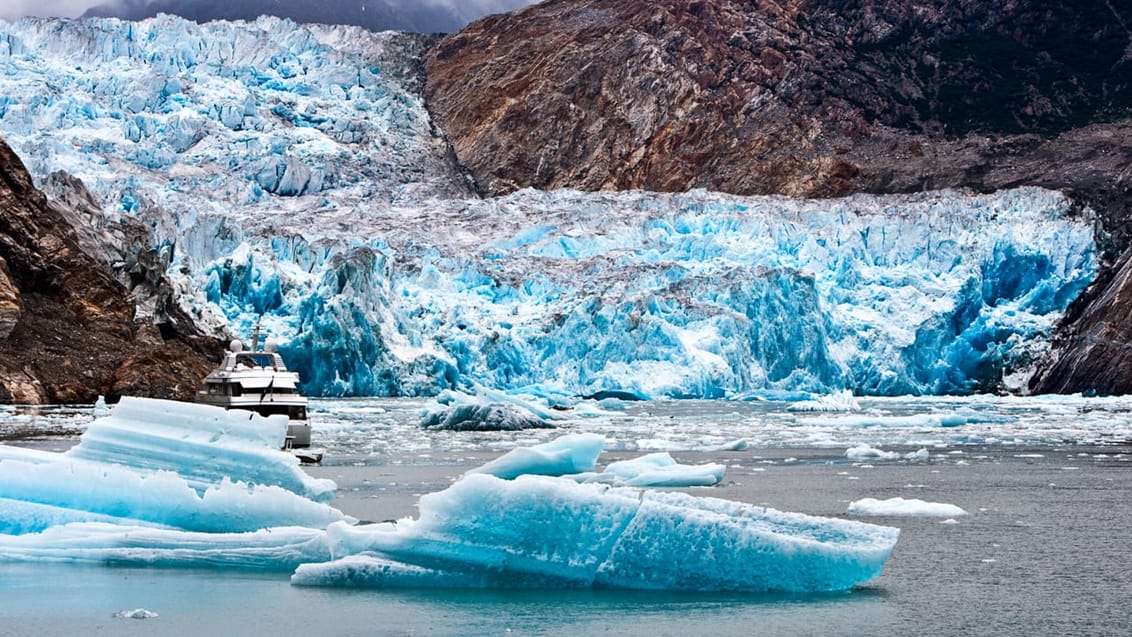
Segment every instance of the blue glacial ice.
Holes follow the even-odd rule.
[[[509,481],[483,473],[469,473],[446,490],[420,497],[420,518],[364,526],[342,512],[275,484],[235,482],[223,473],[236,458],[251,465],[243,475],[274,481],[293,458],[274,448],[283,429],[267,418],[258,423],[245,412],[175,402],[134,399],[90,425],[75,453],[51,453],[0,445],[0,561],[47,561],[165,567],[200,567],[292,572],[294,584],[349,586],[443,586],[604,587],[675,590],[821,591],[846,589],[878,575],[897,540],[898,530],[869,524],[786,513],[711,498],[577,482],[568,477],[520,475]],[[603,439],[582,434],[545,447],[556,452],[526,466],[545,469],[562,458],[574,458],[571,469],[592,469]],[[198,428],[221,461],[214,464],[200,454]],[[646,456],[640,466],[672,468],[672,464]],[[256,436],[246,428],[258,426],[271,435]]]
[[[178,302],[206,329],[244,335],[260,316],[312,396],[434,395],[441,390],[476,386],[568,397],[612,391],[640,397],[766,397],[851,392],[856,395],[961,394],[1022,386],[1065,308],[1095,277],[1097,261],[1092,224],[1070,214],[1070,202],[1060,194],[1029,188],[981,195],[959,192],[814,201],[688,193],[525,191],[497,199],[474,200],[422,104],[413,41],[349,27],[304,26],[277,19],[198,25],[164,15],[144,22],[27,20],[0,24],[0,130],[40,180],[59,168],[82,178],[104,207],[98,230],[113,244],[116,222],[142,221],[178,292]]]
[[[598,458],[605,448],[606,440],[602,435],[591,433],[566,434],[548,442],[527,447],[517,447],[480,467],[470,470],[468,474],[485,474],[504,479],[513,479],[523,475],[535,475],[567,477],[579,482],[594,482],[618,486],[651,487],[711,486],[721,482],[726,468],[716,463],[689,465],[679,463],[666,452],[648,454],[635,458],[608,463],[600,472],[596,470]]]
[[[0,445],[0,500],[4,505],[0,533],[19,534],[40,531],[56,524],[75,522],[109,522],[211,532],[246,532],[274,526],[305,526],[319,528],[349,517],[324,503],[333,497],[334,482],[310,478],[299,467],[298,459],[278,448],[287,424],[282,418],[262,418],[249,412],[223,410],[203,405],[127,397],[107,416],[91,422],[77,447],[60,454]]]
[[[291,581],[300,585],[395,587],[429,586],[590,587],[665,590],[725,590],[771,592],[810,592],[843,590],[878,576],[896,542],[898,529],[788,513],[712,498],[572,482],[564,478],[525,475],[511,481],[473,473],[446,490],[421,497],[419,518],[368,526],[332,525],[327,531],[334,561],[300,566]]]
[[[421,416],[420,424],[422,428],[461,431],[511,431],[525,429],[554,428],[553,419],[545,418],[525,408],[513,398],[505,401],[494,401],[490,398],[482,395],[477,396],[445,389],[436,398],[437,406],[424,410]]]
[[[1092,279],[1096,266],[1091,226],[1066,219],[1067,202],[1061,195],[1030,189],[979,196],[941,194],[896,200],[861,197],[827,203],[744,198],[697,192],[683,195],[547,193],[524,192],[504,199],[466,203],[460,210],[406,211],[391,222],[368,222],[372,245],[353,247],[348,236],[323,241],[323,259],[310,258],[299,229],[314,222],[296,221],[288,242],[255,240],[255,230],[235,257],[217,254],[187,268],[208,277],[205,288],[233,325],[245,327],[265,311],[286,357],[297,362],[311,392],[336,395],[429,393],[466,384],[571,396],[618,389],[643,397],[737,397],[760,391],[895,395],[983,392],[1023,381],[1065,307]]]

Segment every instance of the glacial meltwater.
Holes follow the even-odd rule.
[[[79,563],[73,557],[0,559],[0,635],[277,635],[281,632],[326,635],[941,635],[1132,635],[1127,592],[1132,586],[1132,555],[1126,547],[1132,512],[1132,399],[1067,397],[861,398],[837,396],[794,400],[720,401],[585,402],[561,413],[553,429],[493,432],[422,429],[421,412],[432,404],[426,399],[315,400],[312,405],[316,445],[326,449],[324,464],[303,470],[338,483],[334,507],[366,523],[416,516],[420,496],[449,488],[457,478],[514,448],[537,445],[570,433],[598,433],[607,440],[598,466],[663,450],[684,464],[722,463],[727,470],[717,486],[680,488],[687,493],[786,511],[900,528],[899,540],[879,577],[844,592],[805,595],[516,588],[418,588],[391,589],[294,586],[290,570],[158,566],[141,568],[108,560]],[[0,407],[0,440],[6,445],[53,452],[71,448],[91,420],[90,409]],[[891,508],[865,506],[875,500]],[[915,500],[932,506],[903,506]]]

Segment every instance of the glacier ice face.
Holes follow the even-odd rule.
[[[738,397],[797,392],[886,395],[968,393],[1021,383],[1064,309],[1095,276],[1097,261],[1091,224],[1071,217],[1064,196],[1034,188],[984,195],[944,192],[913,196],[807,201],[712,194],[524,192],[492,200],[474,200],[423,107],[414,73],[421,41],[345,27],[301,26],[282,20],[197,25],[164,15],[144,22],[25,20],[0,24],[0,129],[40,179],[60,167],[81,178],[102,201],[106,218],[145,219],[186,309],[204,327],[246,334],[260,316],[310,395],[424,395],[476,383],[503,391],[534,387],[568,396],[613,390],[643,397]]]
[[[264,311],[287,359],[296,361],[310,391],[334,395],[427,393],[469,382],[502,389],[587,394],[613,389],[645,397],[736,397],[760,391],[901,395],[990,391],[1030,365],[1043,351],[1055,320],[1096,274],[1096,257],[1090,225],[1067,218],[1068,202],[1059,194],[1033,188],[984,195],[945,193],[899,198],[856,197],[828,202],[736,197],[702,192],[673,195],[630,193],[522,192],[507,198],[400,210],[392,217],[338,216],[348,231],[325,230],[311,239],[316,216],[238,233],[247,240],[231,257],[220,254],[189,269],[206,273],[216,302],[235,325],[246,329]],[[381,237],[361,246],[356,235]]]
[[[299,566],[291,582],[301,585],[404,587],[434,585],[548,587],[604,587],[637,589],[781,592],[810,592],[843,590],[878,576],[897,540],[898,529],[782,512],[712,498],[575,483],[563,478],[524,476],[511,481],[473,473],[446,490],[420,498],[420,519],[362,527],[334,524],[327,530],[334,562]]]

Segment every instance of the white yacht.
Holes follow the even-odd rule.
[[[222,363],[205,377],[195,401],[231,409],[244,409],[266,416],[281,414],[289,418],[286,439],[280,443],[283,449],[309,448],[311,443],[311,427],[307,417],[307,398],[298,393],[299,374],[287,369],[282,358],[275,350],[274,343],[269,339],[259,348],[259,329],[257,325],[249,351],[245,351],[242,343],[238,340],[232,341]],[[297,452],[301,459],[317,462],[316,458],[303,458],[305,454]]]

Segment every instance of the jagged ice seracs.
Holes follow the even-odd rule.
[[[80,177],[103,204],[97,231],[107,245],[122,241],[117,223],[143,222],[177,290],[177,302],[207,330],[244,336],[260,319],[312,396],[425,395],[478,385],[560,401],[610,390],[638,397],[762,397],[849,392],[857,395],[958,394],[1022,387],[1066,306],[1093,280],[1098,266],[1092,224],[1074,216],[1064,195],[1032,188],[977,195],[961,192],[812,201],[709,193],[524,191],[496,199],[475,199],[423,105],[417,72],[422,40],[348,27],[298,25],[277,19],[200,25],[162,15],[136,24],[113,20],[0,22],[0,129],[40,180],[59,168]]]

